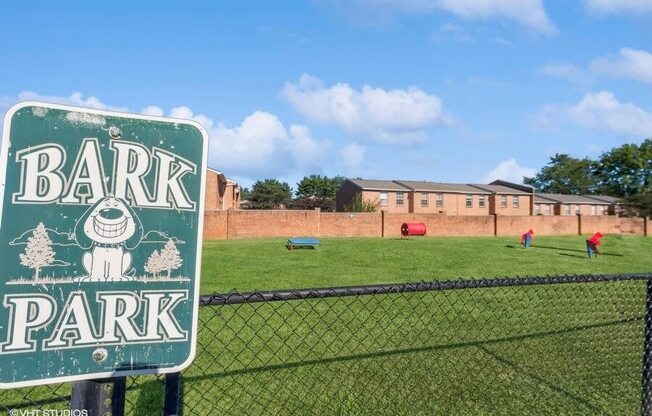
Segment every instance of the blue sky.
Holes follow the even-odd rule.
[[[614,146],[652,137],[652,0],[322,0],[306,1],[270,0],[263,1],[177,2],[62,2],[16,1],[0,6],[0,30],[4,51],[0,74],[0,114],[17,101],[33,99],[186,118],[192,117],[204,124],[211,134],[210,165],[247,186],[257,179],[276,176],[293,184],[305,174],[318,174],[459,182],[482,182],[497,178],[516,180],[541,168],[555,152],[594,157]]]

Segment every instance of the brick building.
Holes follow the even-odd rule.
[[[390,213],[437,213],[449,215],[572,215],[579,213],[586,215],[605,215],[615,213],[617,202],[615,198],[600,196],[584,196],[553,194],[535,194],[533,188],[500,180],[487,184],[458,184],[403,180],[374,180],[357,178],[346,180],[337,192],[337,211],[344,211],[346,206],[357,194],[361,194],[364,200],[379,202],[380,210]]]
[[[205,211],[224,211],[230,209],[238,209],[240,206],[240,188],[236,182],[226,177],[222,172],[208,168],[206,174],[206,184],[205,207]]]
[[[580,214],[583,215],[604,215],[615,214],[618,202],[616,198],[600,196],[570,195],[566,194],[535,194],[535,215],[556,215],[567,216]]]
[[[409,208],[411,213],[439,213],[451,215],[487,215],[489,212],[489,192],[470,185],[428,182],[424,181],[395,181],[408,189],[408,197],[410,204]]]

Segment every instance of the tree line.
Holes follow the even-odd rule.
[[[647,139],[640,144],[624,144],[603,153],[596,159],[584,158],[574,158],[567,154],[556,154],[550,158],[550,162],[545,166],[533,177],[525,177],[523,182],[533,187],[538,191],[544,193],[557,193],[583,195],[605,195],[620,198],[624,201],[625,207],[644,215],[652,216],[652,139]]]
[[[282,182],[276,179],[269,179],[259,180],[254,183],[251,189],[245,187],[241,191],[241,201],[247,201],[243,208],[258,209],[276,209],[280,208],[295,209],[311,209],[320,208],[324,211],[335,211],[336,192],[346,179],[340,175],[331,177],[319,175],[310,175],[302,178],[296,185],[296,191],[293,190],[287,182]]]
[[[596,159],[573,157],[567,154],[556,154],[550,158],[550,162],[532,177],[525,177],[523,183],[533,187],[539,192],[584,195],[605,195],[620,198],[624,201],[626,207],[643,215],[652,216],[652,139],[648,139],[639,144],[624,144],[603,153]],[[296,185],[295,192],[288,183],[272,179],[259,180],[250,188],[244,188],[241,192],[241,199],[248,202],[243,208],[260,209],[274,209],[278,208],[297,209],[309,209],[320,208],[325,211],[335,211],[336,192],[345,180],[343,176],[332,177],[317,175],[303,177]],[[377,210],[377,206],[366,206],[367,202],[360,197],[351,201],[347,211],[368,211]]]

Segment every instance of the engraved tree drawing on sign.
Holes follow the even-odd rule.
[[[34,280],[38,280],[41,269],[52,264],[54,260],[55,253],[52,248],[52,242],[48,235],[44,225],[41,221],[28,239],[24,254],[19,254],[22,265],[30,268],[35,269]]]
[[[160,254],[162,269],[167,271],[167,278],[171,278],[171,271],[179,268],[182,264],[182,260],[174,242],[171,238],[166,243]]]
[[[157,278],[159,274],[163,269],[163,266],[160,254],[158,250],[154,250],[154,251],[150,256],[147,261],[144,267],[145,272],[152,274],[154,278]]]

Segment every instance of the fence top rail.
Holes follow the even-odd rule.
[[[513,277],[509,278],[473,279],[463,279],[427,282],[331,287],[282,290],[273,291],[233,292],[200,296],[200,306],[212,306],[279,301],[284,301],[338,297],[433,291],[442,291],[464,289],[489,288],[574,283],[607,282],[638,280],[645,280],[652,281],[652,273],[632,274],[575,275]]]

